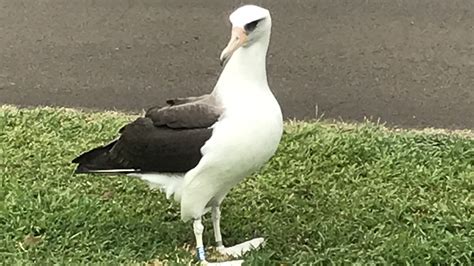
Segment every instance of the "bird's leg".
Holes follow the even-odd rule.
[[[216,245],[216,249],[220,252],[222,252],[225,248],[223,244],[220,226],[220,220],[221,216],[220,207],[218,206],[213,206],[212,209],[212,220],[214,233]]]
[[[197,256],[199,260],[199,261],[206,262],[205,253],[203,242],[203,235],[204,227],[200,218],[194,220],[193,225],[194,232],[196,240]]]
[[[212,206],[212,220],[216,244],[216,248],[218,252],[224,255],[235,257],[239,257],[243,255],[250,250],[258,248],[263,242],[265,240],[262,238],[258,238],[230,247],[226,248],[223,244],[220,226],[220,222],[221,214],[219,206]]]

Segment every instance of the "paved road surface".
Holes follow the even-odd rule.
[[[342,118],[346,120],[361,120],[367,115],[391,124],[413,127],[429,126],[474,129],[474,0],[344,0],[295,0],[291,1],[275,0],[253,2],[262,4],[271,10],[274,23],[273,37],[268,60],[270,83],[283,107],[285,117],[314,118],[316,111],[328,118]],[[83,0],[79,1],[59,0],[0,0],[0,103],[27,105],[61,105],[105,109],[137,110],[161,102],[170,97],[210,92],[220,71],[218,56],[228,39],[230,30],[226,17],[234,8],[247,1],[113,0]]]

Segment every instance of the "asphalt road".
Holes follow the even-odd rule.
[[[268,59],[268,71],[270,84],[281,104],[286,118],[310,119],[319,116],[361,121],[366,117],[406,127],[474,128],[474,1],[470,0],[318,0],[305,0],[297,1],[270,0],[252,2],[270,8],[273,19],[272,41]],[[0,0],[0,103],[23,105],[48,105],[81,107],[99,109],[139,110],[161,102],[170,97],[201,94],[210,91],[220,72],[218,56],[228,40],[230,32],[227,16],[236,7],[249,1],[207,0],[203,1],[117,0],[41,0]]]

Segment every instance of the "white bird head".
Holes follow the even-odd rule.
[[[270,13],[268,10],[258,6],[252,5],[245,5],[235,10],[229,17],[229,19],[232,25],[232,31],[231,38],[228,44],[222,52],[220,58],[222,66],[229,60],[232,55],[237,49],[249,47],[260,39],[265,37],[269,39],[271,30],[271,18]]]

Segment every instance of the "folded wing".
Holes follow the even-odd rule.
[[[181,98],[166,101],[169,105],[165,107],[153,107],[148,110],[145,115],[120,129],[120,138],[106,145],[101,146],[84,153],[71,162],[78,164],[76,173],[143,173],[150,172],[183,173],[195,167],[199,162],[202,156],[200,149],[212,135],[212,126],[219,118],[222,112],[221,108],[212,95],[204,95],[199,97]]]

